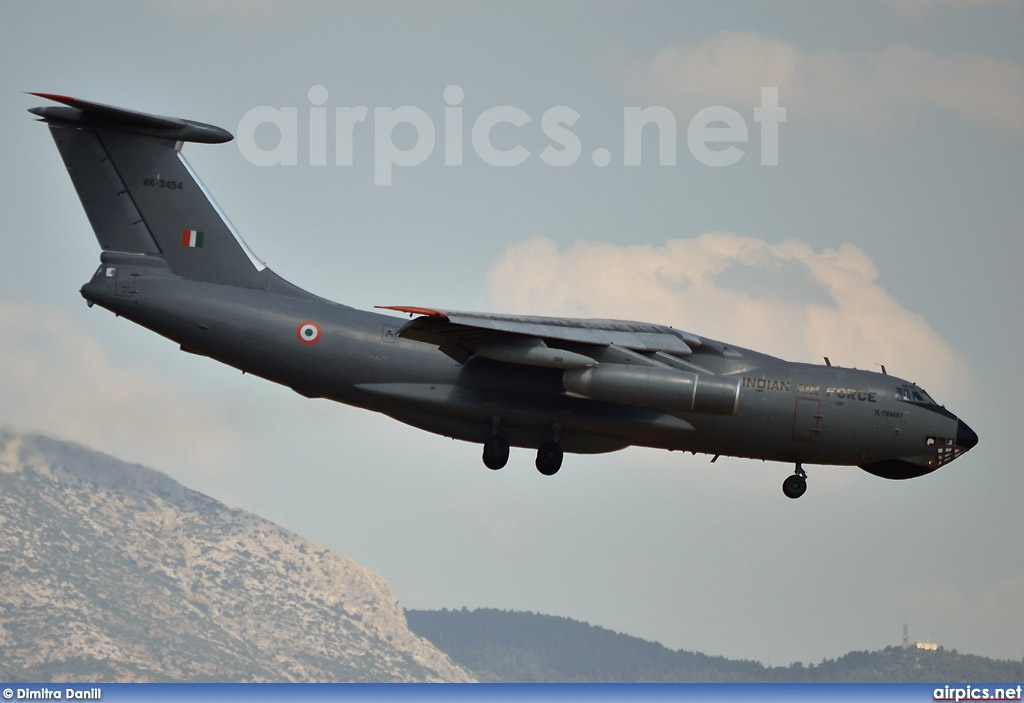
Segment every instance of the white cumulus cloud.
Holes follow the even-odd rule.
[[[950,9],[978,10],[996,7],[1013,7],[1015,0],[887,0],[892,7],[902,15],[914,17],[923,15],[927,11],[931,10]]]
[[[630,319],[667,324],[697,334],[793,360],[821,363],[826,355],[836,364],[871,369],[884,362],[889,372],[920,383],[942,402],[969,394],[971,373],[962,358],[917,314],[903,307],[879,283],[877,270],[870,258],[853,244],[819,251],[795,239],[776,244],[724,232],[712,232],[688,239],[672,239],[659,246],[579,242],[562,252],[550,239],[533,239],[508,247],[489,274],[490,295],[494,306],[513,313]]]
[[[164,468],[170,456],[176,468],[183,463],[200,476],[219,470],[236,451],[234,434],[222,419],[218,409],[180,386],[175,380],[150,367],[121,368],[113,363],[101,345],[69,315],[46,306],[0,304],[0,420],[22,430],[33,430],[79,442],[122,458]]]
[[[872,52],[804,51],[792,43],[753,32],[723,32],[698,45],[670,47],[661,52],[647,65],[631,65],[618,58],[615,62],[627,91],[633,96],[684,111],[676,117],[682,127],[689,122],[682,117],[706,106],[722,104],[735,107],[760,104],[761,87],[779,87],[779,104],[787,109],[787,122],[821,118],[862,131],[875,131],[916,120],[927,110],[945,110],[976,127],[1024,139],[1024,65],[973,52],[942,56],[916,47],[896,46]]]

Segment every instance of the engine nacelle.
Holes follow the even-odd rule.
[[[563,374],[563,385],[566,391],[597,400],[658,409],[673,412],[690,412],[727,415],[736,414],[740,385],[739,379],[654,367],[636,367],[619,364],[605,364],[590,368],[566,370]]]

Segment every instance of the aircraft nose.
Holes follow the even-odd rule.
[[[979,441],[978,435],[965,423],[961,420],[958,420],[956,443],[957,447],[965,451],[974,447]]]

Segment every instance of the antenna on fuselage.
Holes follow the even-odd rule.
[[[826,366],[827,366],[831,367],[832,365],[830,361],[829,357],[825,356],[824,359]]]

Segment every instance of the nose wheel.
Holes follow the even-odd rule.
[[[794,474],[786,478],[783,484],[783,491],[786,497],[793,499],[799,498],[806,492],[807,486],[807,473],[802,469],[802,465],[798,463]]]

